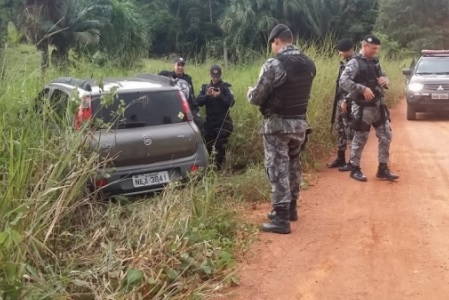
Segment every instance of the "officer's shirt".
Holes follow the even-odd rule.
[[[230,88],[231,84],[221,81],[216,84],[213,84],[212,81],[208,84],[204,84],[197,98],[197,102],[199,106],[206,106],[206,121],[210,123],[219,123],[221,124],[224,119],[230,119],[229,110],[234,104],[234,96]],[[220,88],[220,95],[216,98],[212,96],[207,96],[207,90],[209,87]]]
[[[191,76],[185,73],[181,76],[178,76],[173,70],[172,75],[172,77],[175,79],[181,79],[186,81],[190,86],[190,90],[189,95],[187,98],[190,108],[193,114],[196,115],[198,114],[198,105],[195,99],[194,89]]]
[[[188,82],[183,79],[179,78],[176,78],[175,80],[175,84],[180,88],[185,98],[185,99],[189,99],[190,94],[191,86]]]

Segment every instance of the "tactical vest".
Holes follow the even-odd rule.
[[[374,92],[375,98],[371,101],[366,101],[363,95],[359,95],[353,99],[356,104],[360,106],[375,106],[377,102],[381,100],[382,95],[382,91],[381,87],[378,83],[377,78],[380,76],[378,68],[378,64],[377,60],[373,60],[369,61],[365,58],[360,55],[356,55],[355,58],[358,61],[359,69],[354,79],[354,82],[365,86],[370,88]]]
[[[307,111],[308,104],[313,81],[316,74],[315,64],[303,52],[298,54],[280,54],[276,56],[282,65],[287,75],[286,81],[280,86],[275,88],[270,99],[270,109],[272,113],[286,117],[292,116],[305,115]]]

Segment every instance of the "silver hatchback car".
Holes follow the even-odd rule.
[[[91,189],[100,189],[104,193],[110,195],[135,195],[162,190],[171,181],[187,178],[191,172],[195,172],[208,166],[208,153],[199,130],[195,124],[187,101],[181,91],[171,79],[153,74],[141,74],[130,78],[104,79],[100,84],[94,81],[68,77],[58,78],[47,84],[39,94],[38,101],[46,99],[55,110],[65,110],[74,95],[79,102],[79,107],[74,118],[74,127],[79,130],[85,123],[93,124],[93,131],[88,135],[92,146],[99,151],[101,157],[110,161],[104,169],[98,170],[98,176],[89,183]]]

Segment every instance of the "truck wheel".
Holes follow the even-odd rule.
[[[415,108],[414,108],[409,105],[407,105],[407,120],[416,120],[416,112]]]

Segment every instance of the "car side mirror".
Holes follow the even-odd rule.
[[[403,75],[407,76],[411,76],[412,74],[412,70],[410,69],[403,69],[402,72]]]

